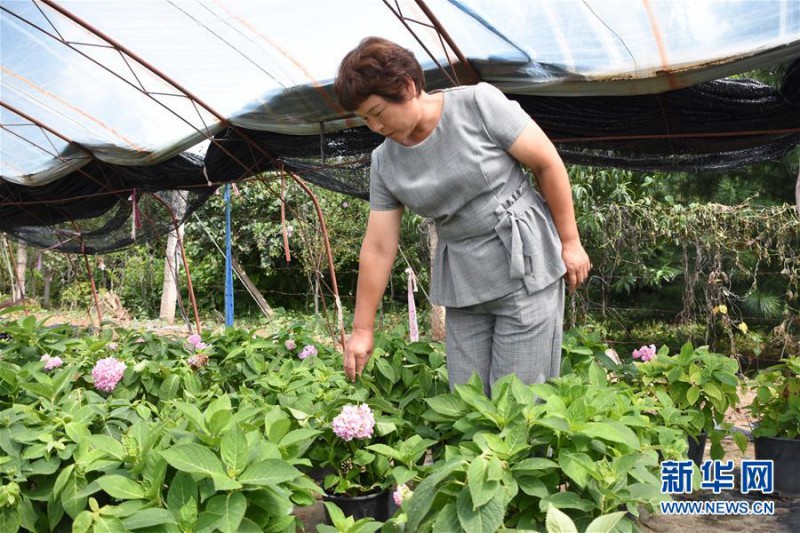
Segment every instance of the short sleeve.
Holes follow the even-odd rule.
[[[499,147],[505,150],[509,149],[525,127],[531,120],[530,116],[522,109],[518,102],[510,100],[497,88],[487,83],[483,82],[475,86],[475,98],[476,104],[482,116],[487,131],[490,136]]]
[[[378,211],[388,211],[398,209],[403,206],[387,188],[381,176],[380,169],[380,146],[373,151],[371,156],[370,177],[370,209]]]

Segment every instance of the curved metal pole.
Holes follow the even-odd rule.
[[[334,295],[337,314],[337,329],[339,330],[341,343],[344,350],[346,339],[343,321],[343,313],[341,301],[339,294],[329,237],[323,214],[317,198],[311,190],[302,179],[292,172],[288,172],[289,176],[302,188],[311,199],[317,213],[320,223],[327,256],[329,269],[331,274],[331,285]]]

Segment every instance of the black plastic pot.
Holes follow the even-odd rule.
[[[699,468],[702,465],[705,447],[707,439],[707,432],[703,432],[696,437],[689,435],[688,440],[689,448],[687,454],[688,458],[692,460]]]
[[[792,439],[769,437],[756,437],[755,442],[755,456],[758,460],[773,460],[774,484],[774,489],[782,495],[800,495],[800,446],[800,439]]]
[[[350,496],[335,494],[323,494],[323,500],[334,503],[342,510],[345,516],[351,516],[356,520],[361,518],[370,517],[379,521],[386,521],[389,517],[389,505],[390,495],[388,491],[379,491],[363,495],[355,496]],[[326,507],[325,512],[325,523],[329,525],[333,525]]]

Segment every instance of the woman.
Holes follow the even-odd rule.
[[[491,384],[504,375],[515,372],[525,383],[541,382],[559,373],[564,303],[564,279],[571,292],[586,279],[591,263],[579,240],[567,171],[553,144],[524,111],[495,88],[485,83],[425,93],[422,69],[411,52],[383,38],[367,37],[342,60],[334,86],[342,107],[357,114],[371,130],[387,138],[372,154],[369,219],[361,250],[353,330],[344,352],[345,371],[351,380],[361,373],[372,351],[374,320],[395,260],[404,206],[435,221],[439,239],[432,274],[431,301],[446,308],[446,359],[451,388],[478,373],[489,395]],[[535,190],[519,164],[529,167],[536,177],[542,195]]]

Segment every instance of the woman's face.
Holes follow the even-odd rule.
[[[418,125],[420,112],[413,83],[411,81],[411,88],[407,91],[407,99],[401,103],[395,103],[377,95],[370,95],[355,111],[372,131],[389,138],[404,145],[411,134]]]

